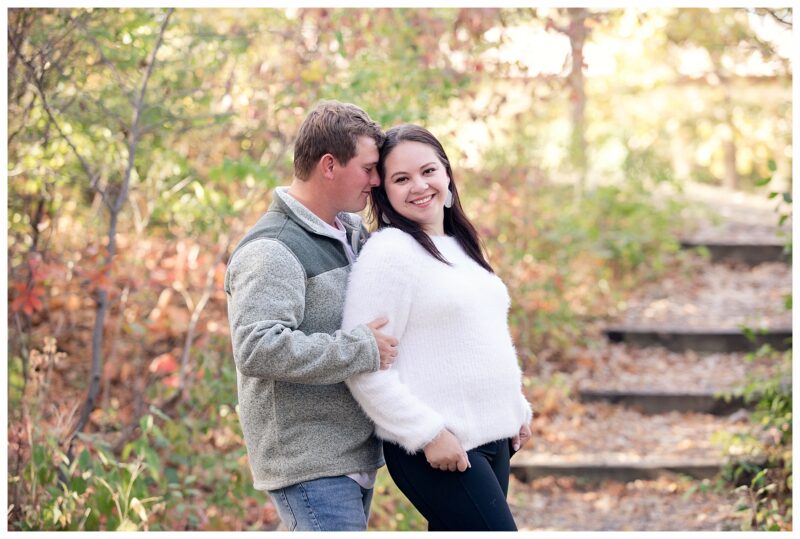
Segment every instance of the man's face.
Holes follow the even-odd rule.
[[[369,198],[372,187],[379,185],[380,181],[377,173],[378,151],[375,141],[370,137],[360,137],[357,143],[355,156],[346,164],[335,163],[335,190],[337,201],[338,211],[359,212],[364,209]]]

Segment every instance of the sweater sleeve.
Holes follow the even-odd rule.
[[[297,329],[303,321],[305,310],[305,274],[303,268],[288,248],[277,240],[260,239],[243,246],[230,262],[225,279],[234,356],[238,370],[246,376],[302,384],[338,384],[354,374],[374,371],[379,368],[378,350],[372,333],[365,327],[354,328],[350,331],[338,330],[332,334],[322,333],[307,334]]]
[[[397,338],[402,343],[415,290],[418,285],[418,265],[413,262],[419,255],[408,242],[414,240],[398,230],[388,229],[376,234],[367,242],[351,272],[345,303],[343,319],[343,330],[347,331],[364,325],[379,317],[386,317],[389,323],[380,330]],[[387,370],[356,375],[346,380],[349,389],[366,413],[390,440],[400,443],[409,453],[417,452],[436,436],[445,426],[443,417],[412,393],[400,379],[397,370],[393,367]]]
[[[525,416],[524,423],[526,424],[530,424],[533,418],[533,414],[532,407],[525,397],[521,391],[520,393],[521,405],[524,411]]]

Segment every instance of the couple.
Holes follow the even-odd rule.
[[[384,133],[360,107],[326,100],[313,109],[300,127],[294,150],[294,178],[290,187],[276,188],[270,209],[241,241],[230,257],[225,282],[238,387],[240,419],[256,489],[268,491],[285,526],[291,530],[366,530],[376,471],[385,463],[395,483],[421,513],[432,530],[517,530],[506,501],[511,455],[530,438],[531,408],[521,392],[521,375],[507,324],[509,295],[482,253],[477,233],[462,209],[448,158],[437,138],[421,127],[403,124]],[[370,202],[378,229],[369,237],[357,214]]]

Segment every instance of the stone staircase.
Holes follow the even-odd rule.
[[[571,407],[553,417],[535,419],[533,443],[512,459],[512,482],[509,501],[521,530],[708,530],[739,529],[733,492],[714,491],[709,486],[730,460],[757,462],[760,457],[725,453],[724,439],[740,434],[755,433],[740,398],[725,394],[752,374],[766,375],[773,366],[748,359],[746,354],[765,344],[782,351],[791,346],[791,314],[782,310],[780,298],[791,291],[791,271],[779,242],[711,242],[707,240],[682,242],[688,250],[703,244],[706,255],[685,278],[690,284],[684,292],[679,283],[660,283],[649,297],[646,293],[631,304],[617,324],[605,328],[606,347],[588,362],[589,368],[570,374],[574,401]],[[636,507],[636,493],[651,510]],[[581,507],[581,518],[564,515]],[[706,309],[718,312],[707,316]]]

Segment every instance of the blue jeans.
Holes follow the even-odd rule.
[[[284,525],[291,531],[366,531],[370,505],[374,489],[364,489],[354,480],[346,476],[320,478],[302,482],[284,488],[268,491]]]

